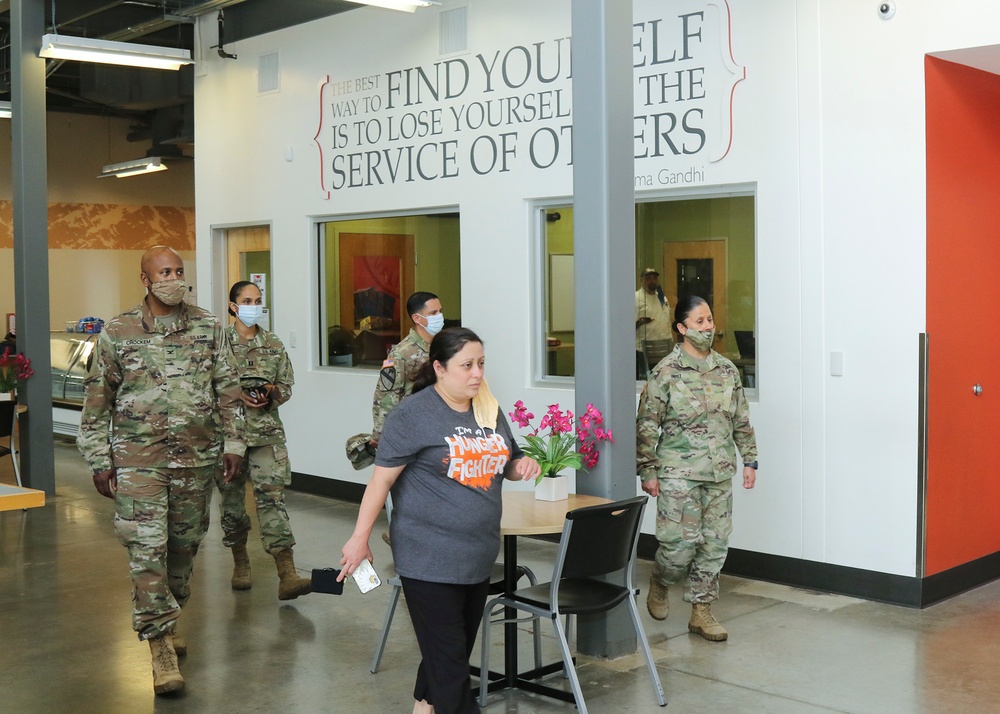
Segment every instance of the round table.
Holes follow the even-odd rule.
[[[567,499],[558,501],[537,500],[533,491],[517,491],[505,489],[503,493],[503,510],[501,522],[503,545],[505,591],[509,594],[515,589],[517,577],[517,537],[527,535],[550,535],[562,533],[567,512],[583,507],[610,503],[610,499],[597,496],[578,494],[569,494]],[[504,627],[504,651],[505,668],[502,677],[497,677],[491,672],[489,691],[507,688],[518,688],[555,697],[570,702],[574,701],[572,695],[537,683],[533,680],[558,670],[563,666],[561,661],[524,673],[518,672],[517,653],[517,624],[509,621]],[[516,614],[509,609],[504,616],[510,619]]]

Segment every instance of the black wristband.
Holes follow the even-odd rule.
[[[754,469],[758,469],[758,461],[754,461],[750,462],[745,462],[743,466],[748,467]]]

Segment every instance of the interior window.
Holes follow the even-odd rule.
[[[714,349],[731,359],[739,369],[745,388],[756,389],[756,357],[755,198],[752,193],[709,197],[657,199],[636,203],[636,229],[635,304],[636,308],[635,379],[645,381],[650,370],[672,350],[676,336],[670,327],[678,297],[693,294],[704,298],[713,309],[717,332]],[[573,210],[571,205],[543,207],[544,257],[544,319],[545,357],[541,372],[547,377],[572,377],[575,373],[574,347]]]
[[[379,368],[391,347],[405,337],[413,326],[406,309],[406,301],[413,292],[424,291],[436,294],[442,303],[446,327],[461,324],[460,254],[460,222],[458,213],[427,213],[429,214],[329,221],[318,224],[320,264],[321,365],[362,368]]]

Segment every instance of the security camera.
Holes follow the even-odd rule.
[[[879,17],[883,20],[889,20],[896,14],[896,3],[892,0],[886,0],[879,3],[877,10]]]

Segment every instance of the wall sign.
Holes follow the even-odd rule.
[[[446,180],[572,165],[571,37],[563,37],[481,50],[467,56],[395,68],[386,72],[346,78],[325,77],[319,87],[320,125],[314,139],[319,149],[319,181],[323,196],[356,188]],[[733,145],[733,102],[736,85],[746,77],[746,70],[733,59],[731,16],[728,0],[683,0],[669,4],[669,12],[660,1],[638,0],[635,5],[633,29],[634,107],[634,140],[637,188],[705,181],[705,165],[725,159]]]

